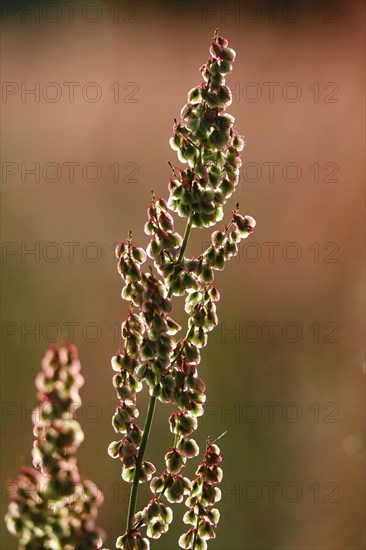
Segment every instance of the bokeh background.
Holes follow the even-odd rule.
[[[207,60],[210,37],[217,26],[238,54],[229,83],[235,97],[229,110],[236,118],[236,129],[247,138],[238,190],[227,206],[227,216],[237,200],[243,213],[256,217],[257,229],[240,249],[240,256],[215,278],[222,297],[219,307],[220,322],[204,352],[200,373],[207,383],[208,409],[196,436],[202,447],[207,436],[227,432],[221,443],[225,471],[218,538],[210,543],[211,550],[361,550],[364,546],[364,430],[363,297],[364,228],[363,224],[365,7],[361,1],[301,2],[253,2],[73,2],[2,2],[2,368],[2,516],[7,509],[6,480],[16,477],[18,465],[31,463],[32,429],[30,412],[35,404],[34,381],[42,355],[51,342],[67,337],[78,345],[85,379],[79,416],[86,437],[79,454],[80,469],[105,492],[99,522],[109,534],[105,546],[113,549],[115,538],[123,532],[129,493],[120,476],[120,465],[107,456],[107,446],[115,437],[110,420],[116,402],[109,359],[119,345],[118,327],[129,307],[119,299],[122,283],[116,270],[112,248],[132,229],[135,242],[148,244],[143,231],[150,190],[167,197],[168,161],[179,164],[168,142],[188,90],[202,81],[198,68]],[[172,409],[159,403],[146,455],[161,471],[165,450],[172,444],[166,418]],[[177,548],[177,538],[183,531],[183,505],[176,507],[174,527],[151,547],[158,550]],[[209,238],[209,232],[194,230],[188,251],[198,255]],[[16,549],[16,542],[1,525],[1,550]],[[184,322],[182,299],[176,299],[176,319]],[[149,489],[140,489],[139,507],[144,507]],[[146,412],[147,395],[141,395],[141,423]]]

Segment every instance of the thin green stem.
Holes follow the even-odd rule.
[[[187,245],[190,233],[192,226],[192,220],[190,217],[187,222],[183,239],[182,245],[177,262],[178,265],[182,262]],[[172,285],[171,285],[168,292],[168,298],[170,298],[172,294],[173,289]]]
[[[141,443],[136,461],[136,465],[131,490],[128,510],[127,523],[127,529],[133,529],[133,518],[135,513],[138,491],[138,487],[142,463],[147,443],[149,436],[153,418],[156,402],[156,397],[150,395],[150,398],[144,427],[142,436]],[[187,222],[183,239],[182,245],[177,262],[178,265],[182,262],[184,255],[187,246],[191,228],[192,228],[192,221],[190,217]],[[168,291],[168,298],[171,298],[173,288],[171,285]]]
[[[135,511],[141,467],[145,450],[147,443],[155,409],[156,399],[153,395],[150,399],[146,417],[145,424],[137,458],[136,461],[136,465],[131,492],[128,511],[127,529],[132,529],[133,525],[132,524]]]

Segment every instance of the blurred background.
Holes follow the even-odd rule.
[[[148,240],[143,231],[150,189],[165,197],[170,172],[167,161],[180,165],[169,145],[174,117],[178,118],[189,89],[201,82],[200,66],[207,60],[211,36],[216,26],[238,54],[228,83],[234,96],[228,111],[236,117],[236,129],[247,138],[239,187],[227,206],[226,220],[238,200],[241,212],[257,219],[256,232],[241,246],[240,255],[215,277],[222,297],[218,307],[219,323],[204,351],[200,374],[207,384],[207,408],[196,435],[202,450],[207,435],[215,437],[228,430],[221,442],[224,472],[221,521],[211,550],[361,550],[364,546],[364,425],[363,300],[364,231],[363,220],[365,5],[360,1],[124,2],[2,2],[2,292],[1,296],[2,374],[2,517],[7,510],[6,481],[17,476],[18,467],[31,461],[32,432],[31,411],[35,404],[34,379],[44,352],[51,343],[65,338],[78,344],[85,382],[78,416],[86,436],[79,454],[79,467],[86,477],[95,481],[106,496],[98,521],[109,534],[104,546],[114,548],[114,539],[124,531],[129,489],[121,480],[119,463],[107,457],[107,445],[116,438],[110,422],[116,402],[109,359],[119,346],[119,327],[129,307],[120,297],[122,282],[117,273],[112,249],[132,228],[134,241],[146,247]],[[172,442],[167,422],[171,407],[158,405],[146,456],[162,471],[164,454]],[[175,522],[167,535],[151,545],[156,550],[177,548],[177,538],[183,531],[184,504],[175,507]],[[188,252],[199,255],[209,240],[210,231],[193,230]],[[14,550],[18,545],[1,525],[1,549]],[[182,299],[175,299],[176,319],[185,323]],[[149,492],[145,486],[139,492],[139,509],[145,506]],[[147,408],[146,392],[140,396],[141,425]],[[193,475],[198,461],[192,460],[186,474]]]

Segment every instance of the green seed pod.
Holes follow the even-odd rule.
[[[172,401],[172,392],[169,391],[164,388],[162,388],[161,393],[159,397],[159,400],[163,403],[171,403]]]
[[[199,522],[198,533],[199,531],[199,536],[204,540],[210,539],[215,537],[215,533],[213,528],[209,522],[202,520]]]
[[[113,458],[118,458],[119,454],[119,450],[121,445],[121,442],[119,441],[112,441],[112,442],[108,447],[108,454]]]
[[[147,461],[143,461],[141,465],[141,471],[139,481],[142,482],[150,481],[152,476],[156,471],[155,467],[152,463]]]
[[[185,438],[181,438],[178,443],[177,448],[181,454],[188,458],[192,458],[198,455],[199,451],[199,448],[197,444],[193,439]]]
[[[232,70],[232,63],[229,61],[224,60],[220,62],[220,73],[223,74],[227,74],[231,72]]]
[[[131,424],[128,432],[128,436],[131,441],[136,445],[139,446],[141,442],[142,434],[142,430],[135,424]]]
[[[120,447],[120,454],[121,458],[125,459],[136,456],[135,455],[137,450],[135,445],[126,437],[124,437],[121,443],[122,443]],[[132,463],[133,465],[133,460]]]
[[[161,390],[162,391],[160,383],[157,383],[152,389],[151,387],[150,394],[153,396],[157,398],[159,398],[161,394]]]
[[[197,288],[197,283],[195,278],[191,273],[185,272],[184,272],[181,277],[181,282],[183,286],[185,291]]]
[[[187,121],[187,126],[194,136],[200,128],[201,119],[199,118],[193,117],[188,120]]]
[[[180,278],[181,277],[175,277],[171,283],[170,287],[172,294],[176,296],[180,296],[184,294],[185,292],[185,288]]]
[[[223,270],[225,265],[225,255],[223,249],[219,249],[216,254],[215,262],[213,266],[212,265],[213,269],[218,270]]]
[[[202,327],[197,327],[194,331],[194,332],[190,340],[191,342],[199,348],[202,348],[206,346],[207,342],[207,336]]]
[[[117,395],[118,395],[120,399],[133,399],[134,397],[134,393],[128,385],[124,384],[117,387]]]
[[[224,85],[219,88],[217,95],[217,101],[219,108],[223,108],[231,104],[232,100],[232,95],[230,90],[228,87]]]
[[[209,137],[209,144],[212,149],[217,150],[223,150],[226,146],[227,145],[226,138],[225,134],[222,133],[218,130],[213,130]]]
[[[211,74],[212,75],[220,75],[220,64],[219,62],[215,60],[209,66],[209,71]]]
[[[135,373],[137,377],[139,380],[143,380],[147,374],[148,366],[147,364],[143,365],[140,365],[140,366],[136,368]]]
[[[160,357],[157,359],[161,368],[161,369],[165,369],[169,366],[171,362],[170,355],[169,356],[161,357]]]
[[[186,462],[186,458],[177,451],[177,449],[172,449],[166,453],[165,457],[164,457],[167,469],[169,473],[177,474],[185,464]]]
[[[210,184],[214,186],[215,187],[217,186],[220,180],[221,175],[221,171],[219,167],[214,165],[213,167],[212,165],[208,173],[209,180]]]
[[[195,526],[197,522],[197,517],[195,512],[193,508],[192,508],[184,514],[183,521],[186,524],[194,525]]]
[[[188,161],[193,161],[189,164],[193,167],[195,162],[196,157],[198,152],[197,148],[192,145],[191,143],[187,142],[186,142],[182,148],[181,151],[184,158]]]
[[[234,123],[235,118],[228,114],[223,114],[219,116],[215,119],[215,124],[218,130],[224,133],[227,133]]]
[[[223,210],[222,206],[218,206],[215,213],[215,221],[221,221],[223,217]]]
[[[122,415],[118,412],[115,412],[112,418],[112,425],[114,429],[116,432],[125,433],[126,431],[126,422],[128,421],[129,417],[128,415]]]
[[[185,342],[184,347],[184,354],[187,361],[191,364],[198,364],[200,361],[200,353],[196,346],[191,343]]]
[[[130,356],[131,357],[135,359],[138,357],[139,353],[139,348],[136,342],[130,337],[126,343],[126,347],[128,352]]]
[[[159,223],[161,227],[164,231],[172,231],[174,230],[174,226],[172,218],[169,214],[164,213],[166,212],[161,212],[159,216]]]
[[[121,368],[121,362],[122,358],[121,355],[115,355],[117,356],[113,356],[111,360],[112,369],[117,372],[119,372]]]
[[[210,247],[206,253],[204,257],[205,258],[205,262],[208,266],[212,267],[215,265],[216,257],[216,250],[212,247]]]
[[[241,137],[239,135],[235,134],[233,141],[233,148],[234,146],[237,151],[242,151],[245,145],[245,140]]]
[[[191,89],[188,94],[188,101],[193,104],[196,104],[200,102],[201,100],[201,91],[199,87],[197,87]]]
[[[212,510],[207,511],[207,515],[206,516],[208,520],[212,525],[217,526],[218,523],[220,518],[220,513],[218,509],[214,508],[210,509]]]
[[[144,250],[142,248],[134,247],[132,250],[132,255],[133,259],[139,263],[144,263],[146,260],[146,254]]]
[[[152,493],[156,494],[160,493],[163,489],[165,485],[165,480],[160,477],[155,477],[151,480],[150,487]]]
[[[195,326],[199,327],[203,325],[205,321],[205,312],[201,309],[196,309],[193,314],[190,318],[191,323]]]
[[[204,101],[208,106],[209,107],[214,109],[218,106],[219,100],[218,96],[216,93],[210,92],[203,90],[202,93],[202,97]]]
[[[160,240],[156,237],[155,237],[151,240],[150,244],[150,248],[151,254],[152,257],[156,256],[161,252],[162,248],[162,244]]]
[[[136,264],[130,264],[126,269],[125,273],[125,277],[126,281],[130,282],[134,282],[138,280],[140,276],[140,272],[138,266],[137,268]]]
[[[196,212],[195,212],[192,217],[192,226],[195,227],[201,227],[202,225],[202,217],[200,213]]]
[[[149,235],[153,235],[155,232],[155,226],[152,221],[148,221],[144,226],[144,230],[145,234]]]
[[[213,272],[211,268],[207,266],[205,266],[202,271],[202,273],[200,277],[204,283],[209,283],[213,281],[214,277]]]
[[[222,85],[223,85],[224,81],[224,77],[218,72],[215,73],[214,75],[212,72],[210,82],[213,87],[217,88]],[[217,70],[215,67],[215,70],[219,71],[219,66],[217,62]]]
[[[205,328],[210,331],[214,329],[217,326],[218,322],[218,318],[215,312],[211,311],[208,311],[207,313],[205,325],[204,329]]]
[[[211,239],[213,246],[219,246],[225,241],[226,237],[225,231],[221,230],[217,231],[216,231],[212,234]]]
[[[141,358],[144,362],[146,360],[152,359],[155,357],[156,351],[156,347],[155,342],[145,339],[140,351]]]
[[[180,329],[181,331],[181,326],[172,319],[168,317],[165,319],[167,327],[166,331],[168,335],[175,335]]]
[[[164,523],[159,520],[156,520],[150,523],[149,522],[146,533],[149,538],[157,539],[158,538],[165,532],[166,532],[167,528]]]
[[[230,241],[230,242],[237,243],[241,240],[240,239],[237,231],[235,230],[231,230],[228,237]]]
[[[234,189],[234,185],[229,181],[227,179],[223,179],[220,185],[220,189],[224,194],[226,198],[230,197]]]
[[[168,277],[174,272],[175,268],[173,264],[171,263],[167,263],[167,264],[162,267],[161,266],[161,271],[164,277]]]
[[[157,383],[158,379],[157,375],[154,373],[152,369],[149,369],[146,371],[145,378],[149,386],[152,387]]]
[[[176,134],[174,137],[170,138],[169,143],[171,148],[175,151],[179,151],[181,146],[181,140]]]
[[[154,328],[157,332],[158,333],[165,331],[167,327],[167,323],[165,319],[163,319],[160,315],[156,314],[153,316],[152,323],[152,324]]]
[[[134,476],[135,468],[133,467],[124,467],[122,470],[121,477],[122,475],[123,480],[127,482],[128,483],[132,483]],[[120,548],[124,548],[124,546],[120,546]],[[118,538],[117,541],[119,540]]]
[[[229,241],[225,243],[224,249],[224,253],[227,258],[237,254],[238,248],[236,244]]]

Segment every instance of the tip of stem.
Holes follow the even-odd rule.
[[[168,161],[168,163],[171,169],[172,173],[176,178],[177,176],[177,175],[176,171],[174,167],[170,161]]]
[[[221,435],[216,438],[217,439],[212,440],[211,436],[209,436],[207,440],[207,444],[215,443],[215,442],[219,440],[223,437],[228,433],[227,429],[226,431],[224,431]]]

